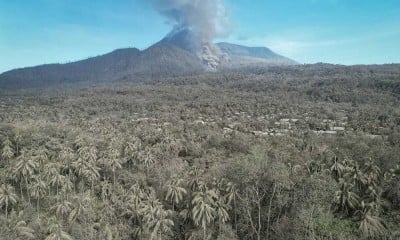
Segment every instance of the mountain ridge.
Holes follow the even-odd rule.
[[[208,71],[216,71],[241,67],[251,65],[257,66],[278,65],[292,65],[297,63],[292,60],[275,53],[268,48],[260,47],[249,47],[227,43],[219,43],[215,44],[201,41],[193,32],[186,28],[168,35],[160,41],[145,49],[129,48],[117,49],[103,55],[64,64],[46,64],[37,66],[14,69],[0,74],[0,87],[5,88],[26,88],[53,85],[61,85],[66,83],[85,82],[95,83],[102,82],[114,82],[122,80],[133,82],[149,79],[197,74]]]

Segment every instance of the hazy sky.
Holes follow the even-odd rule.
[[[226,41],[253,46],[266,46],[279,53],[303,63],[323,62],[345,64],[400,63],[400,0],[226,0],[226,6],[231,16],[233,30],[229,37],[216,41]],[[159,40],[170,31],[171,26],[167,25],[165,19],[154,10],[148,0],[0,0],[0,72],[14,68],[56,62],[66,62],[103,54],[117,48],[132,47],[143,49]]]

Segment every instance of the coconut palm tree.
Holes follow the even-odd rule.
[[[31,196],[35,198],[37,202],[36,207],[37,213],[39,219],[39,211],[40,201],[46,194],[48,190],[48,186],[46,182],[41,179],[40,176],[34,176],[33,179],[33,181],[31,185],[30,191]]]
[[[371,158],[365,163],[365,167],[364,171],[366,172],[370,172],[377,176],[377,177],[380,176],[382,171],[381,170],[376,164],[374,164],[373,160]]]
[[[86,214],[88,214],[87,213],[89,206],[91,200],[89,194],[85,194],[81,196],[76,196],[72,198],[73,200],[72,209],[69,213],[68,220],[68,222],[71,226],[71,224],[82,216]]]
[[[192,215],[194,223],[198,226],[201,226],[203,229],[203,236],[204,240],[208,239],[207,238],[207,226],[214,220],[216,216],[216,212],[214,208],[215,204],[215,203],[214,199],[218,199],[214,190],[210,190],[206,189],[204,191],[196,192],[194,197],[192,201],[193,206],[194,206],[192,210]]]
[[[146,191],[140,191],[141,193],[139,199],[140,197],[138,208],[138,213],[142,218],[143,222],[150,222],[154,217],[155,208],[156,209],[160,208],[162,205],[158,198],[156,197],[154,189],[150,188],[151,189],[146,189]],[[144,227],[144,231],[146,229],[151,232],[150,230],[150,226],[146,224]],[[136,198],[135,195],[133,200],[137,199]],[[136,206],[131,206],[134,207]]]
[[[91,190],[93,190],[94,183],[100,176],[99,171],[100,169],[97,165],[97,148],[93,145],[89,145],[85,142],[80,142],[76,144],[79,146],[78,152],[77,150],[78,155],[78,159],[74,162],[72,163],[74,168],[78,175],[78,176],[87,180],[87,182],[91,183]]]
[[[211,183],[212,188],[214,189],[217,195],[219,195],[226,190],[226,184],[227,186],[226,179],[224,178],[218,178],[214,177]]]
[[[83,177],[83,172],[86,167],[86,163],[87,164],[84,159],[79,156],[78,157],[78,158],[74,160],[71,164],[71,166],[74,172],[78,178],[82,179]]]
[[[100,168],[98,167],[97,166],[95,162],[88,162],[83,170],[83,176],[91,185],[90,191],[91,190],[93,193],[94,183],[100,178],[100,174],[99,172]]]
[[[67,172],[70,179],[71,177],[72,179],[72,163],[76,156],[75,157],[75,153],[72,148],[66,145],[62,145],[61,148],[61,150],[59,154],[59,159],[61,160],[62,166],[62,172]]]
[[[149,169],[155,162],[155,157],[152,152],[148,149],[144,150],[146,151],[140,153],[140,163],[143,164],[146,170],[146,175],[148,175]]]
[[[93,224],[93,230],[94,228],[97,232],[96,236],[94,236],[98,239],[107,240],[113,240],[113,230],[107,222],[102,219],[101,220],[101,221]]]
[[[116,180],[116,172],[117,170],[122,168],[122,160],[118,157],[114,156],[110,156],[112,157],[108,160],[107,165],[110,169],[113,175],[113,183],[115,186]]]
[[[137,154],[140,150],[142,146],[142,144],[141,139],[134,136],[129,140],[127,140],[126,144],[124,147],[124,153],[125,157],[132,158],[138,157],[137,156]]]
[[[340,179],[339,181],[341,186],[340,190],[335,193],[335,199],[340,211],[344,211],[348,215],[350,211],[354,211],[359,206],[360,202],[360,198],[353,190],[354,185],[345,181],[344,179]]]
[[[148,231],[149,231],[151,240],[155,239],[162,240],[164,239],[164,235],[167,234],[172,234],[172,227],[174,226],[174,222],[171,218],[172,212],[171,210],[165,210],[161,204],[157,204],[153,206],[148,207],[143,217],[143,221],[145,222],[145,226]]]
[[[224,196],[221,196],[219,194],[217,199],[216,199],[214,208],[215,208],[216,217],[218,221],[218,226],[220,230],[221,226],[229,220],[229,215],[228,211],[230,210],[230,206],[228,205]]]
[[[5,239],[22,240],[31,240],[36,239],[35,234],[34,236],[35,231],[30,227],[29,227],[25,221],[21,220],[23,213],[24,212],[18,212],[20,213],[13,212],[7,220],[4,225],[1,226],[0,237],[2,240],[1,236],[5,236],[2,234],[6,233],[7,238]]]
[[[79,135],[78,135],[74,142],[74,146],[77,148],[75,149],[79,149],[87,145],[86,140],[83,136]]]
[[[155,207],[156,206],[161,205],[161,203],[159,199],[157,197],[154,189],[151,187],[141,191],[140,198],[141,200],[140,205],[141,211],[140,211],[143,216],[146,212],[150,212],[150,209]]]
[[[18,129],[15,133],[14,137],[14,141],[16,145],[16,155],[18,156],[20,153],[20,145],[22,141],[22,136],[20,131]]]
[[[382,178],[381,169],[370,160],[365,164],[365,169],[364,169],[366,181],[368,186],[378,187],[379,184]]]
[[[64,177],[61,173],[60,175],[60,167],[61,167],[59,163],[50,163],[46,164],[46,166],[47,171],[46,172],[46,176],[47,180],[51,187],[56,188],[56,194],[58,197],[59,193],[59,188],[64,184],[65,180],[65,175]]]
[[[135,138],[134,137],[132,141],[128,141],[124,147],[124,158],[125,162],[127,162],[129,166],[129,169],[132,169],[132,165],[136,163],[139,157],[139,154],[138,154],[141,148],[141,144],[140,139]]]
[[[27,240],[33,239],[31,240],[35,239],[35,234],[34,236],[35,231],[27,225],[25,221],[21,221],[17,222],[14,228],[14,230],[16,238],[13,239],[18,240],[24,240],[29,239]]]
[[[42,145],[35,151],[34,156],[35,154],[35,159],[38,164],[39,175],[41,172],[41,170],[46,162],[49,160],[49,153],[48,149],[44,146]]]
[[[24,180],[29,202],[30,204],[30,198],[28,188],[28,180],[34,173],[37,168],[37,164],[33,159],[33,157],[30,151],[24,149],[21,151],[21,155],[16,159],[18,160],[14,167],[13,172],[16,176],[16,177],[20,179],[20,187],[21,185],[22,179]],[[21,194],[23,197],[22,192],[22,186],[21,189]]]
[[[113,187],[114,185],[109,183],[108,181],[102,181],[100,184],[101,190],[101,194],[100,194],[102,202],[109,201],[113,193]]]
[[[85,176],[84,177],[84,172],[87,167],[88,164],[82,157],[78,156],[76,160],[74,160],[71,164],[72,169],[74,173],[73,176],[74,177],[69,179],[73,180],[72,179],[74,180],[74,183],[79,183],[80,189],[80,190],[83,194],[83,188]],[[75,188],[75,185],[74,186]]]
[[[239,196],[239,192],[235,184],[231,182],[228,182],[227,185],[226,190],[227,194],[226,196],[228,200],[228,204],[230,205],[233,204],[233,211],[234,215],[235,227],[236,231],[238,230],[237,227],[237,223],[236,206],[236,202]]]
[[[1,157],[6,160],[7,160],[7,163],[9,166],[11,158],[14,157],[15,153],[13,147],[12,148],[12,143],[7,136],[6,138],[3,142],[3,146],[1,154]]]
[[[57,201],[56,205],[53,206],[52,209],[53,210],[55,211],[57,217],[61,219],[64,219],[69,216],[69,215],[71,211],[73,206],[71,202],[64,200],[66,199],[62,199]]]
[[[48,236],[44,239],[47,240],[73,240],[72,236],[71,236],[66,232],[64,231],[62,226],[60,222],[57,219],[53,218],[50,220],[50,224],[48,228]]]
[[[335,156],[333,160],[333,163],[330,168],[331,173],[334,175],[336,179],[338,179],[342,177],[345,170],[345,166],[341,163],[339,161],[337,157]]]
[[[351,182],[357,190],[357,191],[361,192],[365,189],[367,182],[367,180],[364,174],[357,163],[355,163],[351,168],[349,171],[344,174],[344,179]]]
[[[166,184],[167,190],[166,198],[164,199],[171,201],[173,208],[171,209],[175,210],[175,204],[179,204],[182,200],[184,195],[188,193],[187,192],[186,189],[182,187],[183,179],[174,179],[170,181]]]
[[[74,185],[70,178],[66,177],[64,177],[64,181],[61,186],[61,191],[60,191],[62,195],[66,197],[67,201],[69,198],[69,194],[67,193],[71,193],[74,188]]]
[[[201,181],[201,177],[204,172],[202,169],[195,167],[194,167],[190,169],[189,174],[189,188],[193,191],[194,191],[198,188],[199,184]]]
[[[129,220],[139,227],[135,227],[135,235],[139,237],[142,232],[143,228],[141,222],[142,208],[144,203],[143,200],[143,196],[145,195],[142,189],[136,184],[135,184],[129,189],[127,199],[124,200],[122,205],[124,210],[123,211],[122,216],[129,218]]]
[[[371,204],[365,204],[363,201],[361,204],[361,209],[356,212],[355,214],[359,216],[360,221],[359,230],[362,234],[364,236],[368,238],[374,238],[374,239],[385,234],[386,230],[386,228],[382,221],[382,219],[376,216],[372,215],[373,207]]]
[[[97,150],[95,146],[91,145],[84,145],[80,147],[77,152],[79,157],[86,161],[87,162],[96,162],[97,160]]]
[[[387,175],[386,179],[387,185],[385,188],[385,197],[390,200],[390,201],[395,208],[399,209],[400,207],[400,165],[397,165],[395,168],[391,169]]]
[[[6,184],[2,184],[0,188],[0,206],[5,206],[5,210],[6,218],[8,218],[8,210],[11,205],[15,205],[18,201],[18,198],[16,194],[15,195],[14,187],[13,187],[10,185]]]

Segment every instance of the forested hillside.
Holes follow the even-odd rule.
[[[0,239],[114,239],[219,239],[400,239],[400,66],[396,65],[347,67],[320,64],[302,66],[257,68],[172,78],[152,79],[136,84],[122,81],[111,86],[107,85],[68,89],[51,88],[33,91],[0,91]]]

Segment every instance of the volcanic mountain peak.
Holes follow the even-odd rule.
[[[164,44],[166,43],[171,44],[188,51],[194,53],[201,51],[201,44],[200,37],[198,37],[191,29],[184,27],[186,28],[175,29],[173,30],[161,40],[158,44]]]
[[[192,30],[190,28],[184,27],[185,28],[175,29],[171,32],[157,44],[169,44],[173,45],[190,52],[196,55],[202,62],[206,70],[217,70],[218,66],[228,60],[228,56],[220,51],[219,47],[210,41],[203,38]]]

